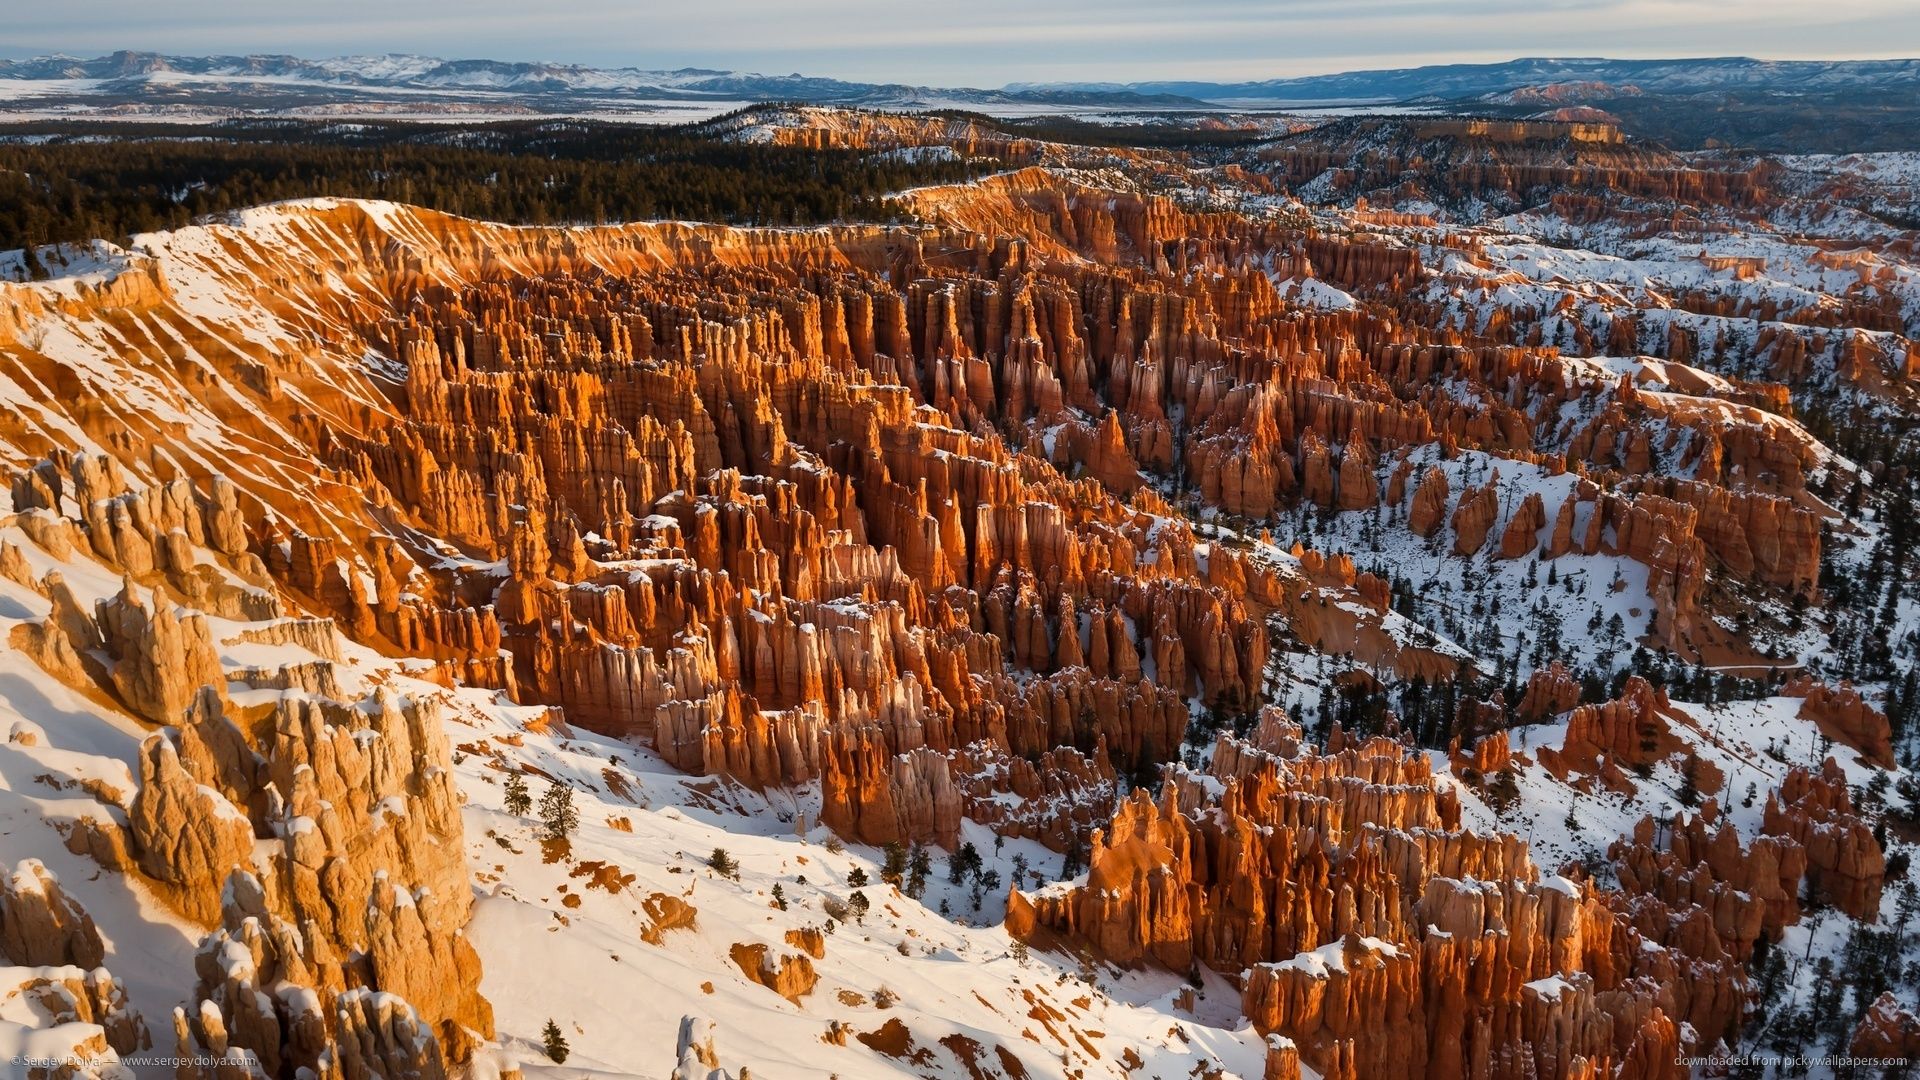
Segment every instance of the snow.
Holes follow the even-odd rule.
[[[1441,522],[1448,522],[1469,487],[1484,487],[1498,470],[1500,508],[1483,551],[1465,559],[1453,553],[1451,528],[1444,527],[1429,541],[1405,527],[1405,506],[1319,517],[1305,512],[1292,516],[1293,536],[1324,554],[1349,554],[1359,571],[1405,580],[1411,586],[1417,620],[1406,624],[1409,641],[1415,624],[1439,635],[1439,642],[1490,672],[1504,654],[1522,675],[1555,659],[1605,671],[1625,662],[1621,645],[1647,633],[1654,612],[1644,564],[1613,556],[1570,553],[1544,564],[1527,557],[1507,561],[1496,557],[1505,526],[1529,495],[1539,494],[1547,518],[1535,542],[1549,538],[1557,509],[1574,491],[1579,478],[1537,465],[1464,449],[1449,458],[1435,446],[1412,450],[1407,499],[1429,469],[1439,469],[1448,479],[1449,501]],[[1549,623],[1559,635],[1560,649],[1549,657],[1539,646]],[[1582,535],[1594,506],[1582,502],[1574,519],[1575,536]],[[1382,489],[1395,461],[1380,464]],[[1621,621],[1619,636],[1610,627],[1615,616]],[[1545,584],[1550,567],[1557,583]]]
[[[892,149],[873,155],[873,160],[914,164],[925,164],[963,161],[965,157],[952,147],[945,145],[909,146]]]
[[[35,249],[36,258],[48,278],[34,284],[37,291],[69,296],[79,295],[83,288],[96,287],[110,280],[127,267],[129,259],[126,252],[110,242],[96,240],[84,245],[65,244],[43,246]],[[31,278],[24,251],[16,249],[0,252],[0,282],[27,282]]]
[[[1542,881],[1542,885],[1560,892],[1576,900],[1582,897],[1583,891],[1579,884],[1559,874],[1555,874],[1547,877]]]
[[[1276,970],[1295,970],[1305,972],[1318,978],[1326,978],[1331,972],[1346,972],[1345,944],[1337,940],[1314,949],[1302,951],[1288,960],[1266,966]],[[1370,936],[1358,938],[1359,944],[1371,955],[1397,957],[1401,955],[1400,949],[1393,944]]]
[[[1098,991],[1083,985],[1078,962],[1036,952],[1023,962],[1014,957],[996,896],[977,916],[938,864],[924,900],[913,900],[878,882],[882,852],[850,844],[836,853],[822,830],[795,831],[817,809],[817,793],[804,789],[770,798],[716,779],[683,777],[634,747],[584,734],[560,740],[522,731],[519,747],[493,738],[488,757],[470,756],[456,770],[473,800],[467,811],[470,854],[487,891],[469,931],[488,972],[483,989],[528,1064],[547,1016],[562,1016],[574,1055],[567,1064],[611,1072],[664,1074],[680,1017],[695,1010],[715,1021],[723,1065],[748,1064],[756,1074],[807,1077],[892,1075],[887,1063],[854,1043],[844,1049],[819,1043],[829,1017],[870,1032],[895,1015],[908,1022],[917,1044],[957,1069],[938,1039],[955,1034],[1008,1047],[1034,1075],[1057,1076],[1095,1064],[1071,1031],[1100,1047],[1105,1061],[1131,1046],[1147,1063],[1148,1075],[1180,1075],[1202,1058],[1258,1075],[1263,1048],[1251,1029],[1233,1025],[1238,996],[1210,975],[1202,999],[1221,1001],[1214,1027],[1169,1011],[1182,980],[1168,973],[1097,971]],[[529,824],[501,813],[494,764],[502,759],[569,779],[582,817],[569,862],[609,862],[637,879],[617,894],[579,885],[565,864],[545,863]],[[828,935],[819,986],[797,1007],[745,979],[727,956],[732,942],[765,942],[775,957],[791,952],[784,930],[825,924],[824,903],[847,896],[846,875],[856,867],[867,873],[873,907],[863,924],[840,924]],[[662,964],[633,934],[646,920],[640,901],[654,891],[681,897],[699,909],[697,929],[666,934]],[[1017,853],[1036,866],[1057,865],[1059,857],[1018,839],[996,852],[990,832],[968,821],[963,834],[1006,877]],[[1027,1040],[1029,994],[1063,1016]],[[725,847],[740,867],[738,882],[719,877],[704,865],[714,847]],[[873,994],[883,986],[900,997],[890,1009],[876,1007]],[[769,894],[780,883],[789,909],[773,908]],[[608,768],[620,776],[620,796],[600,776]],[[944,900],[958,917],[944,919],[935,909]],[[845,1004],[842,993],[864,997],[864,1004]]]
[[[445,700],[478,903],[470,928],[502,1033],[499,1062],[538,1075],[664,1075],[682,1016],[710,1018],[725,1066],[771,1076],[865,1078],[918,1073],[851,1040],[845,1048],[820,1041],[829,1021],[866,1033],[902,1017],[940,1075],[965,1073],[943,1036],[1008,1045],[1035,1077],[1103,1076],[1124,1048],[1140,1054],[1145,1076],[1183,1077],[1212,1064],[1232,1075],[1257,1075],[1265,1048],[1226,981],[1208,973],[1191,1014],[1174,1005],[1185,979],[1160,971],[1121,972],[1042,952],[1020,959],[1003,929],[1004,894],[985,896],[978,912],[940,866],[920,901],[871,884],[872,913],[830,933],[819,987],[796,1006],[747,979],[729,957],[736,941],[789,954],[785,931],[822,925],[855,868],[878,881],[882,852],[828,841],[814,787],[754,792],[717,778],[684,777],[633,744],[533,723],[544,715],[476,689],[445,689],[372,652],[343,642],[337,672],[344,694],[430,695]],[[1519,677],[1556,658],[1605,674],[1625,668],[1653,613],[1645,567],[1624,558],[1570,554],[1548,563],[1451,554],[1449,530],[1430,543],[1404,528],[1404,507],[1336,514],[1303,511],[1280,519],[1277,532],[1409,585],[1411,613],[1381,620],[1392,637]],[[143,728],[96,698],[60,686],[14,649],[0,652],[0,831],[8,863],[34,857],[84,894],[136,1005],[153,1024],[183,999],[198,935],[140,887],[67,852],[59,830],[83,815],[114,812],[88,789],[130,793]],[[1454,263],[1434,288],[1477,326],[1497,309],[1574,303],[1561,333],[1685,288],[1787,303],[1842,283],[1789,238],[1703,240],[1714,256],[1758,259],[1759,278],[1709,268],[1692,243],[1583,232],[1598,250],[1570,251],[1521,231],[1560,228],[1543,218],[1514,218],[1488,247],[1487,267]],[[316,202],[246,210],[221,223],[68,253],[59,280],[6,288],[55,298],[159,265],[197,339],[241,339],[296,357],[303,344],[282,323],[264,318],[222,265],[281,247],[327,250],[298,211]],[[1533,751],[1565,740],[1565,717],[1512,730],[1519,802],[1498,815],[1432,751],[1438,781],[1460,794],[1468,827],[1519,832],[1545,869],[1598,861],[1604,846],[1643,818],[1686,812],[1677,762],[1656,763],[1631,795],[1581,791],[1548,775]],[[1711,795],[1744,841],[1759,834],[1761,805],[1793,765],[1814,766],[1828,753],[1855,786],[1876,773],[1847,747],[1825,746],[1794,698],[1672,704],[1680,736],[1727,781]],[[217,456],[234,440],[205,401],[164,374],[119,361],[131,333],[167,341],[182,364],[199,371],[207,360],[172,327],[133,315],[114,332],[56,326],[36,343],[109,404],[144,409],[183,425],[200,451]],[[1788,418],[1735,413],[1739,361],[1680,364],[1645,355],[1598,355],[1557,361],[1589,394],[1568,402],[1544,450],[1605,405],[1624,374],[1652,401],[1805,436]],[[1411,480],[1437,468],[1450,480],[1446,520],[1466,489],[1501,475],[1492,547],[1525,497],[1539,494],[1551,520],[1578,480],[1555,469],[1468,449],[1446,457],[1429,446],[1410,453]],[[509,769],[560,778],[574,788],[582,822],[565,857],[548,860],[532,823],[504,813],[500,781]],[[1302,713],[1328,686],[1328,657],[1288,651],[1278,634],[1269,696]],[[119,575],[83,556],[56,562],[9,523],[0,536],[21,549],[36,576],[58,568],[86,603],[119,591]],[[245,639],[248,623],[209,619],[228,670],[316,663],[313,651]],[[1216,543],[1231,544],[1312,590],[1293,555],[1216,523],[1197,525],[1203,571]],[[1007,880],[1015,857],[1051,871],[1060,857],[966,821],[962,836]],[[1790,928],[1781,947],[1797,956],[1840,958],[1852,922],[1827,913]],[[646,897],[679,896],[700,910],[696,927],[644,943]],[[1737,351],[1750,348],[1763,323],[1661,309],[1649,323],[1726,330]],[[44,599],[0,579],[0,636],[46,614]],[[36,1052],[66,1034],[29,1028],[0,1011],[0,1051]],[[1278,966],[1323,977],[1347,963],[1340,942],[1304,951]],[[563,1024],[576,1056],[561,1070],[539,1057],[539,1031],[550,1017]],[[1355,298],[1319,282],[1280,282],[1294,302],[1337,310]],[[1832,661],[1832,648],[1814,630],[1780,642],[1811,669]],[[369,202],[367,217],[398,239],[419,225],[403,208]],[[1884,530],[1864,519],[1835,559],[1856,568]],[[575,871],[592,862],[632,875],[616,892]],[[1920,607],[1905,597],[1887,627],[1897,637],[1920,625]],[[369,382],[347,381],[333,390],[374,409],[385,399]],[[235,687],[236,704],[259,708],[292,691]],[[724,846],[740,864],[738,881],[714,874],[704,860]],[[1473,386],[1438,387],[1470,410],[1494,405]],[[1912,302],[1914,278],[1902,268],[1882,285]],[[1551,873],[1539,885],[1579,898],[1585,886]],[[1545,998],[1571,984],[1556,975],[1527,984]],[[331,289],[367,288],[321,266]],[[1793,993],[1809,993],[1812,970],[1795,968]],[[1340,590],[1322,590],[1330,602],[1364,613]],[[1041,1008],[1060,1019],[1035,1027],[1027,1017]],[[57,423],[22,410],[24,426]],[[1061,427],[1041,435],[1050,456]],[[1826,454],[1820,468],[1853,468]],[[1397,946],[1366,938],[1374,954]]]
[[[1281,296],[1301,305],[1328,310],[1350,310],[1357,307],[1357,301],[1349,294],[1318,279],[1290,279],[1281,284],[1278,290]]]
[[[767,1076],[873,1078],[966,1072],[954,1046],[1006,1047],[1035,1078],[1104,1075],[1127,1049],[1141,1056],[1145,1076],[1184,1077],[1203,1067],[1258,1076],[1267,1044],[1239,1015],[1238,995],[1221,977],[1205,976],[1192,1014],[1175,1007],[1186,979],[1170,972],[1123,972],[1036,950],[1021,959],[1003,928],[1005,891],[988,894],[976,913],[967,887],[949,882],[940,853],[925,897],[915,901],[878,882],[884,853],[834,840],[818,826],[819,794],[812,786],[758,793],[717,778],[685,776],[629,743],[543,724],[545,709],[512,705],[492,691],[444,687],[410,676],[402,665],[341,639],[335,678],[349,698],[394,694],[440,698],[449,737],[461,747],[452,772],[463,796],[468,860],[479,902],[465,934],[479,952],[500,1035],[482,1070],[521,1067],[530,1076],[666,1076],[682,1016],[711,1017],[724,1066]],[[38,858],[87,905],[107,944],[107,963],[160,1040],[171,1009],[187,1000],[201,929],[183,922],[133,879],[107,873],[65,849],[61,829],[78,816],[104,812],[82,782],[130,794],[144,726],[51,680],[16,650],[0,652],[0,755],[0,836],[9,862]],[[796,1006],[746,978],[729,956],[733,943],[765,943],[775,959],[793,952],[785,931],[828,925],[828,900],[845,900],[852,870],[864,870],[872,908],[864,921],[833,926],[817,988]],[[572,785],[581,822],[565,857],[548,862],[533,822],[504,813],[501,780],[504,768],[534,770]],[[266,668],[319,661],[309,649],[243,640],[259,624],[209,618],[224,666]],[[0,535],[21,548],[38,574],[57,567],[85,605],[120,590],[119,576],[80,553],[57,563],[10,525]],[[897,1062],[851,1038],[844,1048],[820,1040],[831,1020],[870,1033],[897,1016],[932,1064]],[[1006,881],[1017,857],[1044,873],[1060,868],[1060,857],[1027,840],[1005,841],[970,820],[961,834]],[[0,1008],[0,1050],[63,1055],[79,1032],[20,1024]],[[644,900],[655,893],[682,897],[698,910],[696,926],[647,945]],[[0,636],[46,612],[45,600],[0,578]],[[566,1066],[554,1067],[540,1052],[541,1030],[550,1017],[562,1024],[574,1051]],[[721,878],[705,865],[715,847],[727,848],[740,865],[738,881]],[[237,973],[253,961],[231,941],[214,962]],[[294,691],[243,690],[235,698],[255,708]],[[294,1012],[319,1008],[310,992],[282,987]],[[616,868],[617,892],[581,869],[595,863]],[[771,905],[774,884],[782,885],[788,909]],[[291,833],[315,827],[309,819],[293,819]],[[389,800],[380,814],[404,811]]]
[[[1572,985],[1558,975],[1535,980],[1525,983],[1523,987],[1543,998],[1552,998],[1556,999],[1563,993],[1573,989]]]
[[[94,92],[101,86],[103,80],[71,79],[0,79],[0,101],[10,104],[41,97]]]

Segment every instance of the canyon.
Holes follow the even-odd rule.
[[[1693,160],[1590,122],[1341,121],[1210,162],[1184,151],[1073,145],[958,120],[792,108],[745,114],[720,137],[872,153],[937,150],[1005,165],[979,181],[896,192],[894,221],[777,229],[676,222],[534,227],[482,222],[395,203],[307,198],[93,250],[45,282],[0,282],[1,811],[8,876],[0,884],[0,1040],[73,1076],[119,1077],[156,1052],[179,1078],[561,1076],[542,1027],[565,1031],[576,1067],[632,1076],[1682,1077],[1690,1058],[1811,1042],[1816,1022],[1863,1056],[1913,1053],[1914,666],[1920,627],[1911,540],[1920,286],[1913,233],[1791,190],[1775,165]],[[1892,961],[1817,1018],[1823,976],[1869,948]],[[511,802],[510,778],[569,795],[578,822],[554,829]]]

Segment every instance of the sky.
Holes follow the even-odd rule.
[[[90,56],[122,49],[179,53],[285,53],[307,57],[404,52],[451,58],[526,60],[650,68],[705,67],[931,85],[996,87],[1010,82],[1262,79],[1358,69],[1498,61],[1519,56],[1601,56],[1629,58],[1747,55],[1778,60],[1920,57],[1920,0],[1307,0],[551,0],[59,0],[3,0],[0,55],[18,58],[55,52]]]

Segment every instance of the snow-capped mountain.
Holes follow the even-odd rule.
[[[283,96],[291,93],[404,91],[414,95],[504,95],[542,99],[576,99],[602,102],[641,101],[732,102],[777,100],[829,104],[904,107],[980,107],[1039,104],[1200,105],[1170,96],[1043,87],[1010,91],[855,82],[799,74],[777,75],[695,68],[652,70],[477,59],[451,60],[400,54],[310,60],[286,55],[180,56],[125,51],[90,59],[59,55],[0,63],[0,96],[8,83],[35,84],[39,93],[105,97],[132,95],[232,94],[235,90],[263,96]]]
[[[1737,56],[1670,60],[1627,60],[1596,58],[1524,58],[1500,63],[1444,65],[1362,71],[1233,83],[1182,81],[1051,84],[1081,91],[1179,95],[1213,101],[1256,99],[1288,102],[1351,101],[1402,101],[1422,98],[1463,99],[1529,87],[1580,82],[1633,86],[1644,92],[1683,93],[1712,90],[1826,91],[1920,85],[1920,59],[1856,61],[1768,61]],[[1012,84],[1008,91],[1029,89],[1029,84]]]
[[[1253,81],[1019,82],[996,89],[850,81],[795,73],[783,75],[697,68],[655,70],[480,59],[448,59],[402,54],[307,59],[288,55],[190,56],[124,51],[93,58],[58,55],[0,62],[0,99],[60,97],[115,100],[219,98],[230,107],[269,106],[292,97],[361,96],[380,92],[406,94],[416,101],[511,98],[549,109],[569,100],[592,103],[785,101],[895,108],[1207,108],[1221,105],[1395,102],[1422,99],[1456,100],[1566,84],[1668,95],[1706,91],[1831,92],[1920,88],[1920,60],[1832,61],[1772,61],[1735,57],[1676,60],[1625,60],[1594,58],[1526,58],[1500,63],[1365,71]]]

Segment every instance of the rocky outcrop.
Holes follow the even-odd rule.
[[[1408,519],[1408,528],[1416,534],[1425,537],[1431,536],[1440,526],[1445,519],[1449,496],[1448,483],[1445,472],[1437,468],[1428,468],[1415,491]]]
[[[469,1060],[477,1041],[492,1037],[491,1011],[478,992],[479,961],[463,932],[471,904],[450,750],[436,702],[380,689],[361,701],[339,701],[333,666],[341,651],[327,620],[284,620],[272,595],[237,588],[229,574],[266,576],[251,555],[232,486],[216,480],[208,497],[183,482],[115,496],[118,473],[101,459],[78,456],[69,470],[96,556],[127,573],[121,588],[86,612],[68,583],[51,575],[34,587],[49,598],[51,613],[32,636],[45,657],[63,655],[55,643],[99,653],[105,662],[62,666],[62,677],[83,676],[143,719],[168,724],[138,745],[136,788],[124,793],[98,783],[88,790],[106,805],[74,826],[67,846],[131,876],[187,919],[209,927],[194,1005],[175,1021],[180,1045],[220,1057],[238,1049],[320,1075],[432,1075]],[[24,963],[98,965],[105,950],[89,919],[37,863],[28,862],[0,890],[0,945]],[[251,622],[238,641],[299,652],[282,664],[223,672],[209,617],[174,600],[181,594]],[[236,706],[227,694],[229,676],[252,687],[287,691]],[[149,563],[146,544],[167,555]],[[161,584],[136,586],[135,572]]]
[[[1335,508],[1342,511],[1370,509],[1379,502],[1379,487],[1374,472],[1375,462],[1364,435],[1358,434],[1348,440],[1341,459]]]
[[[1068,152],[1068,146],[1008,134],[994,126],[972,120],[787,105],[758,107],[741,117],[742,125],[753,124],[751,138],[764,138],[778,145],[823,149],[899,151],[935,146],[949,147],[965,158],[991,157],[1019,165]]]
[[[823,794],[822,823],[842,834],[875,845],[918,840],[951,848],[957,846],[962,805],[961,791],[954,783],[948,757],[924,748],[883,761],[874,756],[884,746],[868,742],[864,750],[850,748],[844,753],[831,748],[823,758],[821,785]],[[886,776],[875,770],[885,768]]]
[[[1768,793],[1761,826],[1764,835],[1788,838],[1805,848],[1806,874],[1810,887],[1824,900],[1855,918],[1874,920],[1878,915],[1885,872],[1885,856],[1869,827],[1854,810],[1845,775],[1830,757],[1818,772],[1799,767],[1790,770],[1777,791]]]
[[[648,922],[640,931],[641,939],[656,946],[663,944],[667,933],[674,930],[693,929],[697,922],[697,909],[678,896],[657,892],[649,895],[642,903]]]
[[[1582,692],[1578,679],[1556,659],[1543,668],[1538,668],[1530,675],[1523,695],[1515,713],[1524,721],[1536,722],[1554,717],[1573,709],[1579,702]]]
[[[1453,748],[1450,757],[1455,771],[1465,777],[1490,777],[1509,766],[1512,759],[1510,740],[1506,731],[1497,731],[1476,739],[1470,749],[1464,751],[1457,746]]]
[[[1266,1036],[1266,1051],[1262,1076],[1263,1080],[1300,1080],[1300,1055],[1297,1045],[1291,1039],[1275,1034]]]
[[[1030,935],[1042,924],[1083,933],[1101,954],[1121,963],[1133,963],[1151,955],[1175,970],[1184,970],[1193,960],[1194,921],[1190,834],[1178,814],[1166,815],[1143,797],[1138,796],[1122,805],[1109,828],[1094,834],[1088,886],[1070,895],[1040,897],[1036,906],[1014,892],[1007,918],[1009,930],[1016,936]]]
[[[1788,683],[1782,694],[1804,698],[1798,716],[1816,724],[1826,736],[1858,751],[1867,762],[1884,769],[1891,769],[1896,766],[1888,717],[1867,703],[1853,686],[1843,684],[1837,689],[1803,675]]]
[[[1889,1059],[1903,1059],[1910,1062],[1920,1057],[1920,1021],[1911,1009],[1902,1006],[1891,990],[1882,993],[1866,1011],[1852,1036],[1848,1052],[1856,1058]]]
[[[1207,573],[1209,581],[1245,591],[1248,602],[1283,612],[1294,635],[1320,652],[1350,655],[1373,670],[1390,671],[1405,679],[1450,680],[1460,674],[1460,656],[1395,632],[1389,620],[1387,583],[1370,574],[1358,574],[1350,556],[1328,557],[1296,545],[1290,553],[1298,562],[1297,570],[1260,555],[1242,556],[1229,547],[1217,546],[1208,552]]]
[[[1464,489],[1450,522],[1455,533],[1454,552],[1464,557],[1471,557],[1482,549],[1488,535],[1499,515],[1498,471],[1485,485]]]
[[[133,1075],[118,1059],[149,1049],[152,1043],[142,1017],[130,1007],[124,985],[104,968],[85,969],[71,965],[0,967],[0,996],[17,1007],[8,1019],[0,1021],[0,1031],[27,1057],[48,1059],[59,1063],[51,1068],[34,1068],[36,1074],[58,1077],[95,1077],[111,1080]]]
[[[1558,558],[1570,552],[1573,546],[1573,529],[1579,501],[1577,489],[1561,501],[1555,516],[1551,535],[1542,556],[1548,559]]]
[[[1666,712],[1670,707],[1665,694],[1637,676],[1628,679],[1619,699],[1592,705],[1581,705],[1570,712],[1562,746],[1540,748],[1539,761],[1558,778],[1565,779],[1578,772],[1614,790],[1631,792],[1634,786],[1621,770],[1648,766],[1684,749],[1684,744],[1674,735]]]
[[[130,828],[127,838],[113,842],[112,849],[132,848],[135,864],[184,915],[198,922],[207,923],[218,917],[221,902],[213,883],[224,881],[233,868],[251,866],[255,832],[248,815],[190,773],[174,740],[163,733],[150,736],[141,748],[139,784],[128,813]],[[90,849],[99,857],[104,845],[93,841]]]
[[[776,961],[765,943],[735,943],[730,950],[730,958],[748,979],[763,986],[796,1004],[813,990],[819,978],[808,955],[789,954]]]
[[[814,960],[822,959],[825,955],[825,936],[820,929],[811,927],[786,931],[785,937],[786,943],[800,949]]]
[[[204,617],[193,613],[182,618],[160,593],[143,602],[130,577],[120,595],[99,605],[96,614],[102,645],[113,660],[112,682],[122,701],[135,713],[156,723],[176,723],[202,686],[224,691],[224,681]]]
[[[318,924],[306,922],[304,931],[272,911],[268,891],[249,872],[237,871],[226,882],[219,925],[204,939],[196,958],[198,976],[193,1007],[175,1010],[176,1052],[187,1061],[178,1074],[199,1080],[219,1075],[205,1060],[231,1057],[242,1050],[255,1056],[268,1073],[310,1071],[313,1075],[445,1077],[445,1059],[464,1060],[474,1036],[487,1033],[465,1028],[457,1015],[435,1024],[398,991],[404,989],[437,1006],[464,993],[478,999],[470,984],[427,989],[420,981],[443,973],[461,978],[477,978],[477,964],[464,971],[450,971],[427,934],[424,918],[394,913],[428,899],[425,895],[398,902],[383,878],[370,899],[373,945],[371,956],[337,952]],[[401,969],[393,940],[403,933],[411,973]]]
[[[1537,553],[1539,547],[1537,534],[1546,523],[1544,506],[1540,493],[1536,491],[1527,493],[1504,526],[1500,542],[1500,557],[1504,559],[1516,559]]]
[[[36,859],[25,859],[0,882],[0,958],[18,966],[76,966],[85,970],[99,967],[105,959],[104,944],[89,914],[61,888],[58,880]]]
[[[1334,191],[1352,196],[1372,193],[1417,199],[1472,198],[1515,207],[1532,205],[1549,198],[1628,194],[1651,199],[1751,203],[1768,191],[1765,170],[1730,167],[1723,170],[1702,170],[1668,152],[1626,141],[1616,126],[1607,123],[1445,118],[1410,120],[1370,117],[1339,121],[1285,139],[1263,150],[1262,159],[1276,176],[1292,184],[1331,178]]]
[[[1090,757],[1064,746],[1039,755],[1037,760],[1011,755],[987,743],[976,743],[956,755],[953,768],[961,790],[964,816],[992,829],[998,835],[1036,840],[1053,851],[1063,852],[1111,818],[1118,798],[1117,774],[1101,742]]]
[[[1748,490],[1738,490],[1700,481],[1660,478],[1628,486],[1633,490],[1643,491],[1694,507],[1698,514],[1697,530],[1708,554],[1725,570],[1737,577],[1777,585],[1808,600],[1817,592],[1821,547],[1821,518],[1790,498]]]
[[[1257,965],[1250,970],[1242,994],[1244,1008],[1257,1030],[1279,1033],[1299,1047],[1304,1060],[1327,1063],[1330,1069],[1348,1069],[1358,1076],[1398,1077],[1422,1075],[1428,1054],[1427,1005],[1417,962],[1389,942],[1349,934],[1338,941],[1283,962]]]
[[[717,1024],[708,1017],[686,1016],[680,1021],[675,1050],[675,1065],[669,1080],[732,1080],[732,1075],[721,1069],[717,1048]]]
[[[1718,808],[1710,799],[1697,815],[1676,817],[1667,831],[1648,818],[1637,825],[1630,840],[1615,841],[1607,851],[1615,865],[1622,895],[1614,900],[1615,909],[1649,944],[1660,948],[1661,968],[1676,979],[1670,999],[1661,1004],[1668,1016],[1711,1038],[1735,1039],[1751,993],[1744,969],[1760,938],[1778,942],[1786,924],[1799,919],[1798,890],[1807,863],[1804,850],[1792,840],[1762,835],[1745,848],[1730,824],[1717,823]],[[1667,832],[1665,849],[1660,846],[1662,832]]]
[[[1327,1075],[1370,1077],[1589,1075],[1678,1077],[1670,1051],[1683,1037],[1673,1011],[1699,1032],[1724,1033],[1739,1019],[1745,977],[1737,965],[1712,962],[1717,939],[1700,946],[1703,955],[1661,947],[1582,883],[1540,875],[1518,839],[1461,831],[1458,802],[1433,783],[1427,760],[1383,739],[1321,755],[1304,749],[1276,716],[1261,723],[1257,746],[1223,735],[1215,751],[1211,785],[1171,770],[1160,804],[1137,792],[1093,840],[1087,884],[1011,893],[1006,926],[1016,937],[1086,948],[1115,963],[1157,963],[1182,972],[1199,963],[1244,975],[1242,1008],[1258,1030],[1281,1037],[1268,1058],[1285,1074],[1290,1043],[1300,1063]]]

